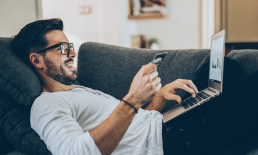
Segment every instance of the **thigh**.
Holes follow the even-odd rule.
[[[194,117],[185,118],[187,117],[179,117],[168,124],[166,122],[166,126],[170,129],[167,133],[167,135],[164,139],[164,153],[176,155],[217,155],[222,153],[223,147],[227,144],[229,140],[227,136],[217,128],[214,128],[212,124],[192,115]]]
[[[163,147],[164,155],[176,155],[176,151],[177,149],[173,139],[173,136],[168,133],[165,125],[164,124],[163,122],[162,125],[162,133]]]
[[[222,94],[218,97],[211,101],[206,107],[206,114],[211,121],[230,135],[235,136],[243,130],[247,126],[258,119],[258,111],[257,113],[258,106],[257,102],[258,86],[258,81],[257,83],[258,76],[258,72],[254,73],[249,75],[241,78],[231,83],[224,88]]]
[[[258,105],[256,99],[256,94],[258,94],[258,82],[256,81],[258,78],[258,72],[249,75],[241,78],[233,82],[224,87],[222,95],[206,103],[199,107],[194,109],[183,115],[173,120],[165,125],[171,130],[168,131],[170,139],[173,143],[174,150],[175,154],[219,154],[229,141],[244,130],[248,125],[257,120],[258,116],[258,111],[257,113]]]

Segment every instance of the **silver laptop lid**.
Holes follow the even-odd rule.
[[[210,60],[209,77],[208,86],[218,90],[222,93],[223,75],[224,63],[225,45],[225,30],[223,30],[215,34],[211,37],[211,45],[210,56]]]

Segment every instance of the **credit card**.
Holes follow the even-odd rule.
[[[165,52],[163,53],[159,53],[155,55],[152,61],[152,64],[155,64],[157,66],[161,64],[162,62],[162,60],[163,62],[165,58],[168,53],[169,52]]]

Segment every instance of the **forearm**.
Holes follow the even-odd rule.
[[[163,109],[167,100],[162,96],[158,93],[152,100],[150,104],[144,109],[147,110],[155,110],[161,112]]]
[[[123,101],[122,101],[107,119],[102,123],[92,130],[91,129],[90,134],[99,150],[100,150],[101,154],[111,154],[117,146],[121,140],[127,130],[133,119],[136,113],[134,108],[133,108]],[[161,86],[160,81],[157,77],[158,73],[154,64],[150,63],[143,66],[134,78],[128,93],[123,99],[133,106],[138,109],[145,103],[149,101],[155,94]],[[152,80],[156,78],[155,85],[158,85],[154,88],[153,85]]]
[[[92,130],[90,132],[91,137],[94,139],[95,143],[100,151],[103,155],[112,153],[119,143],[127,130],[135,115],[136,114],[134,109],[125,103],[124,102],[120,102],[120,103],[110,116],[102,123]]]

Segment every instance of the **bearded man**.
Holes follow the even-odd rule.
[[[36,21],[25,26],[15,37],[11,43],[22,59],[35,70],[38,75],[42,85],[42,93],[34,102],[31,111],[31,126],[40,136],[44,141],[50,151],[54,154],[58,154],[62,155],[69,154],[120,154],[163,154],[162,137],[162,116],[159,111],[163,109],[167,99],[174,100],[181,102],[181,98],[174,94],[180,89],[187,91],[194,96],[198,91],[194,84],[189,80],[178,80],[167,85],[162,88],[155,65],[151,63],[143,66],[135,76],[132,83],[129,91],[122,101],[118,100],[113,97],[102,92],[78,85],[72,85],[77,78],[76,71],[73,65],[76,54],[73,43],[70,43],[63,31],[63,22],[59,19],[49,19]],[[152,99],[152,102],[144,109],[139,108]]]
[[[166,132],[162,120],[163,116],[160,112],[164,107],[167,100],[175,100],[181,103],[181,99],[176,93],[180,90],[184,90],[190,93],[194,98],[198,91],[192,81],[188,80],[179,79],[162,87],[160,79],[156,70],[156,66],[151,63],[144,65],[135,76],[128,91],[121,101],[111,96],[97,90],[78,85],[72,85],[77,78],[76,70],[73,65],[76,54],[73,43],[70,43],[63,31],[63,22],[59,19],[48,19],[32,22],[25,26],[15,37],[12,41],[12,46],[20,57],[37,73],[42,85],[42,94],[34,101],[31,111],[31,126],[39,135],[46,144],[48,149],[55,155],[116,154],[139,154],[143,155],[162,154],[170,154],[180,147],[180,142],[175,141],[184,138],[188,138],[187,135],[175,138],[175,134]],[[238,138],[239,133],[258,118],[256,99],[256,92],[258,71],[252,74],[230,83],[223,90],[223,94],[207,103],[199,108],[196,108],[198,113],[206,113],[212,125],[222,131],[229,136]],[[188,121],[192,116],[190,113],[179,120],[187,124],[198,124]],[[147,101],[151,101],[149,105],[144,109],[140,109]],[[201,129],[206,131],[210,129],[205,128]],[[221,143],[216,141],[216,145]]]

